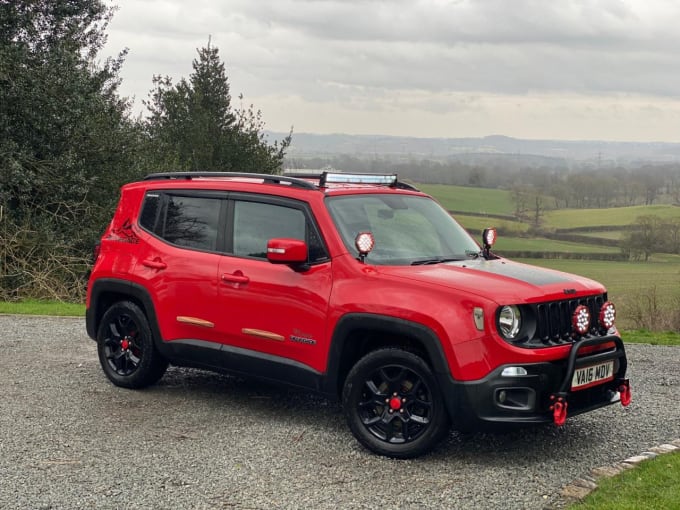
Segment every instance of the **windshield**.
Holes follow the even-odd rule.
[[[355,245],[355,236],[361,232],[371,232],[375,239],[375,246],[366,259],[367,263],[382,265],[402,265],[435,263],[453,260],[463,260],[476,257],[479,252],[479,247],[466,231],[452,219],[450,215],[433,200],[427,197],[397,194],[363,194],[359,195],[328,197],[326,200],[329,211],[348,250],[358,256],[358,252]]]

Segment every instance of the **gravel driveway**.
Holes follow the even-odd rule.
[[[414,461],[396,461],[370,455],[354,442],[338,406],[319,397],[281,388],[195,370],[171,368],[158,385],[140,392],[116,388],[105,379],[97,361],[95,345],[86,335],[83,319],[0,316],[0,508],[455,508],[549,508],[558,504],[560,488],[596,467],[608,465],[680,436],[680,348],[633,345],[627,346],[634,401],[626,410],[618,405],[573,418],[562,429],[547,426],[500,434],[450,435],[435,453]]]

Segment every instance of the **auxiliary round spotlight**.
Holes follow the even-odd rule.
[[[602,306],[600,310],[599,317],[599,322],[602,327],[606,329],[610,329],[614,326],[616,319],[616,308],[612,302],[606,301]]]
[[[583,305],[579,305],[574,311],[572,318],[572,325],[575,331],[580,335],[584,335],[589,331],[591,322],[591,317],[589,309]]]

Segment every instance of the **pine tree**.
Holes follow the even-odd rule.
[[[198,50],[198,56],[193,62],[193,71],[188,79],[182,78],[175,86],[169,77],[154,76],[154,87],[151,92],[149,101],[145,102],[149,115],[145,123],[152,155],[152,170],[233,171],[272,173],[280,171],[286,148],[290,145],[291,134],[280,143],[269,144],[263,132],[264,124],[260,111],[255,111],[252,105],[246,109],[234,110],[231,104],[230,88],[224,64],[220,59],[218,48],[209,44]]]

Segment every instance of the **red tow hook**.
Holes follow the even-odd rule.
[[[621,383],[618,388],[620,395],[620,399],[621,405],[625,407],[629,405],[632,399],[630,384],[628,379],[624,379]]]
[[[555,395],[551,395],[551,400],[555,400],[554,404],[551,405],[549,409],[553,411],[553,421],[556,426],[562,426],[566,421],[568,404],[565,397],[556,397]]]

